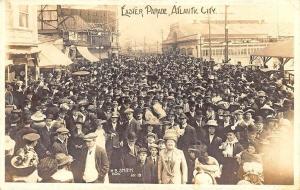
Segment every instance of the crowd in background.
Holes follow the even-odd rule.
[[[38,81],[29,80],[27,88],[21,80],[6,84],[5,100],[6,108],[5,143],[6,181],[23,182],[127,183],[180,184],[293,184],[293,110],[294,98],[293,93],[285,85],[285,80],[275,73],[270,75],[258,70],[250,70],[240,65],[218,64],[194,58],[177,55],[160,55],[134,58],[123,56],[96,64],[80,63],[65,70],[43,73]]]

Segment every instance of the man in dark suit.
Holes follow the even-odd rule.
[[[201,110],[197,110],[195,114],[195,119],[193,123],[190,125],[195,129],[196,133],[196,137],[198,141],[203,141],[205,136],[206,136],[207,131],[206,131],[204,127],[205,125],[205,123],[203,119],[203,114]]]
[[[141,129],[140,126],[136,120],[133,116],[133,114],[134,110],[130,108],[129,108],[124,111],[124,112],[126,115],[127,120],[125,121],[124,125],[126,130],[124,135],[125,135],[126,137],[129,132],[134,132],[135,134],[139,134]]]
[[[106,134],[108,137],[105,144],[106,148],[107,155],[110,161],[110,157],[113,150],[120,147],[120,143],[121,137],[120,139],[122,132],[122,128],[118,122],[119,115],[116,113],[112,113],[111,119],[104,125],[104,129]]]
[[[37,128],[38,132],[38,133],[40,136],[40,144],[42,148],[45,152],[47,156],[51,155],[52,150],[52,140],[54,132],[52,128],[52,124],[53,116],[52,114],[48,114],[46,119],[46,123],[45,127],[39,128]]]
[[[186,115],[188,119],[187,123],[192,126],[196,121],[195,119],[196,113],[196,106],[194,101],[190,101],[189,104],[189,112],[186,113]]]
[[[83,182],[88,183],[104,183],[104,181],[105,177],[108,172],[109,168],[109,162],[105,150],[100,147],[96,145],[96,142],[97,134],[93,133],[90,133],[86,135],[85,134],[84,139],[86,144],[86,148],[83,150],[81,162],[82,164],[79,171],[82,176],[82,178]]]
[[[157,184],[158,184],[158,145],[154,144],[152,144],[149,146],[150,156],[147,157],[146,163],[150,166],[151,172],[151,178],[150,183]]]
[[[151,166],[149,162],[147,162],[147,151],[149,151],[145,148],[140,148],[138,152],[138,161],[136,167],[134,168],[134,172],[136,177],[132,179],[131,183],[132,182],[137,183],[145,183],[147,184],[152,183],[152,173]]]
[[[188,154],[188,148],[196,143],[196,132],[194,128],[187,124],[187,118],[185,114],[183,113],[182,112],[179,116],[180,126],[179,132],[179,136],[177,146],[180,149],[184,151],[186,158]]]
[[[129,132],[127,138],[127,142],[121,150],[122,151],[121,162],[122,168],[127,169],[132,169],[136,167],[138,159],[138,157],[137,159],[139,147],[136,144],[136,142],[137,138],[135,133],[133,132]],[[122,176],[123,180],[122,178],[123,183],[129,183],[131,182],[129,174],[125,174]]]
[[[221,161],[222,156],[220,151],[219,148],[219,147],[222,143],[222,139],[215,134],[217,127],[218,127],[217,122],[216,120],[209,120],[206,125],[205,127],[207,128],[208,132],[204,140],[204,142],[207,146],[207,149],[208,155],[213,157],[218,160],[219,163],[221,163],[222,159]]]
[[[56,130],[57,136],[54,138],[56,138],[52,146],[52,151],[54,156],[55,155],[58,153],[63,153],[67,155],[68,155],[67,141],[69,133],[69,131],[68,129],[64,127],[61,127]]]

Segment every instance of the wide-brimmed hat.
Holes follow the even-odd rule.
[[[215,120],[208,120],[206,124],[204,125],[207,127],[218,127],[217,121]]]
[[[14,174],[17,176],[27,176],[31,174],[36,170],[36,166],[35,165],[31,165],[25,164],[24,160],[23,162],[20,156],[15,156],[13,157],[12,157],[11,161],[11,165],[13,168]]]
[[[58,165],[58,166],[62,166],[70,163],[73,162],[73,157],[69,155],[67,155],[63,153],[57,153],[55,156],[56,161],[57,159]]]
[[[33,142],[39,139],[40,137],[40,135],[36,133],[30,133],[23,135],[22,139],[23,138],[25,140]]]
[[[38,174],[41,178],[46,179],[50,178],[53,174],[57,172],[58,168],[58,163],[56,159],[51,157],[45,157],[39,161],[38,168]]]
[[[178,139],[177,131],[174,129],[169,129],[165,131],[165,134],[163,138],[165,140],[174,140],[176,143]]]
[[[38,111],[36,112],[31,116],[31,120],[35,122],[40,122],[44,121],[46,117],[42,112]]]

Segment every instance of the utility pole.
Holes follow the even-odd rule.
[[[144,48],[143,47],[144,50],[144,55],[146,53],[145,40],[145,35],[144,37],[144,46],[143,44]]]
[[[225,43],[224,58],[224,62],[227,63],[228,61],[228,35],[227,20],[227,11],[228,5],[225,5]]]
[[[211,43],[211,30],[210,21],[210,17],[208,13],[208,18],[209,32],[209,58],[210,62],[212,59],[211,55],[212,57]]]
[[[202,41],[201,36],[200,34],[199,41],[199,47],[200,55],[199,53],[200,57],[201,59],[202,57],[202,43],[201,39]]]
[[[161,42],[161,51],[163,54],[163,29],[161,29],[161,39],[162,37]]]

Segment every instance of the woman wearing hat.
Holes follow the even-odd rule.
[[[14,182],[18,181],[29,182],[37,182],[38,178],[37,170],[36,170],[39,160],[38,156],[34,149],[37,144],[37,142],[40,137],[41,136],[35,133],[30,133],[23,136],[24,142],[25,142],[25,146],[17,151],[15,155],[11,160],[11,164],[13,168],[13,175],[12,177]]]
[[[71,134],[68,140],[67,146],[68,145],[67,149],[69,154],[72,155],[75,160],[73,161],[71,165],[71,169],[73,173],[75,182],[80,182],[80,177],[81,177],[78,173],[78,169],[81,163],[79,161],[80,156],[84,147],[85,143],[83,139],[86,133],[83,128],[83,124],[82,120],[77,120],[75,124],[75,128],[71,131]]]
[[[242,145],[239,142],[235,134],[235,130],[232,129],[227,131],[227,138],[225,142],[221,144],[222,145],[218,148],[222,151],[223,159],[222,157],[223,163],[223,167],[221,179],[221,183],[224,184],[236,184],[238,179],[237,174],[238,168],[239,170],[239,165],[237,161],[236,155],[240,153],[243,149]]]
[[[177,134],[175,130],[167,130],[165,134],[164,139],[166,142],[166,148],[161,151],[159,160],[158,165],[158,179],[160,184],[186,184],[187,182],[187,165],[185,157],[183,151],[180,150],[176,148],[177,138]]]
[[[56,182],[65,183],[73,183],[74,181],[73,173],[70,170],[70,165],[73,161],[73,157],[69,155],[67,155],[63,153],[59,153],[55,155],[55,158],[57,161],[58,170],[51,176]]]
[[[197,145],[193,148],[196,148],[198,153],[196,158],[195,161],[194,169],[196,169],[193,171],[194,179],[194,183],[197,183],[196,178],[197,180],[197,174],[205,173],[210,176],[212,177],[212,184],[216,184],[216,178],[218,178],[221,176],[221,172],[219,164],[217,160],[213,157],[209,156],[207,150],[207,146],[203,144],[204,145]]]

